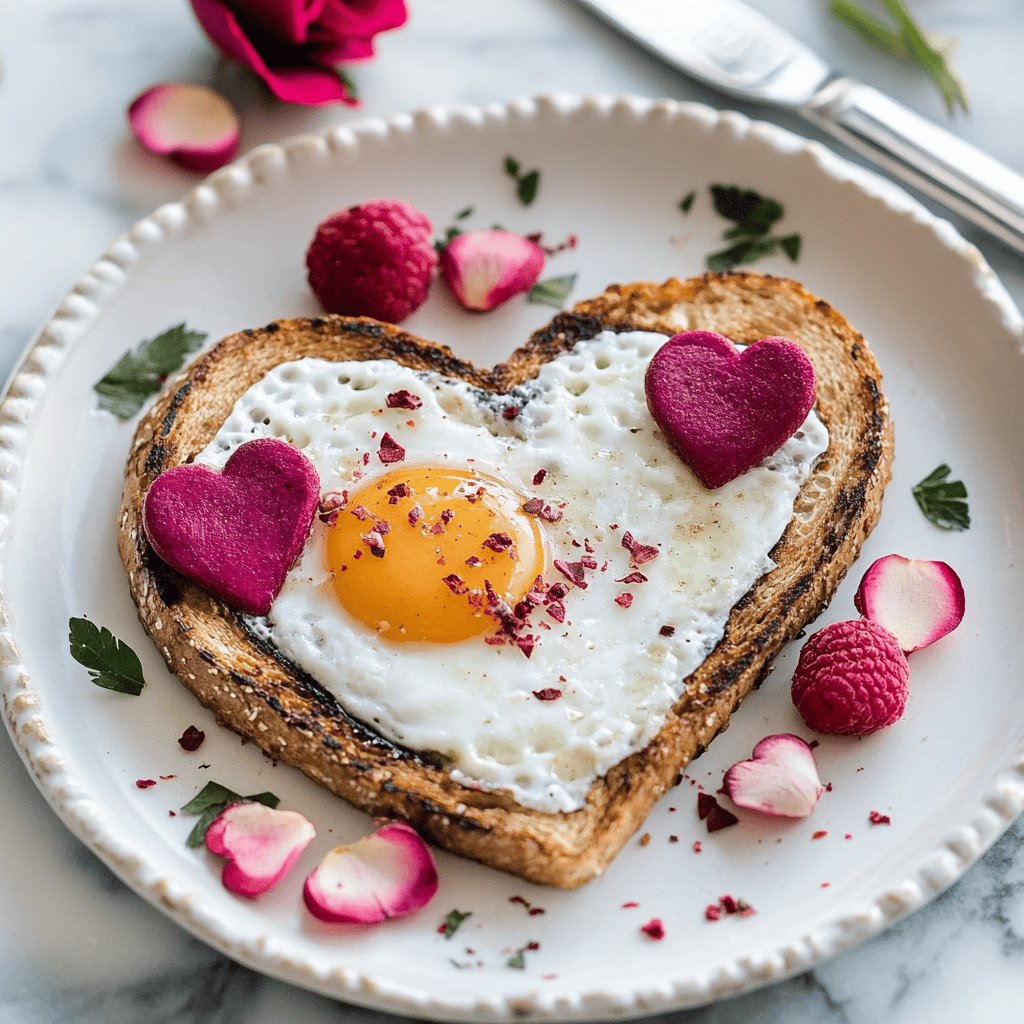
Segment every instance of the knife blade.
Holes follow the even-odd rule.
[[[787,107],[898,177],[973,222],[1020,253],[1024,253],[1024,178],[1002,163],[872,87],[835,72],[808,47],[739,0],[579,0],[582,5],[669,64],[733,97]]]

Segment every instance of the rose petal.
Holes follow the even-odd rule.
[[[371,924],[410,914],[429,903],[438,888],[436,866],[429,847],[411,827],[401,822],[392,822],[353,844],[336,847],[307,878],[304,889],[305,904],[313,915],[326,922]]]
[[[168,156],[179,165],[192,170],[212,172],[237,156],[240,139],[240,123],[236,111],[222,95],[207,87],[182,83],[162,83],[149,88],[134,99],[128,109],[127,116],[131,130],[141,145],[150,152]]]

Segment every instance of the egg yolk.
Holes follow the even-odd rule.
[[[336,597],[349,614],[385,639],[393,641],[456,642],[500,628],[494,613],[494,594],[512,607],[522,599],[545,569],[542,537],[536,519],[522,511],[523,497],[492,476],[446,468],[412,467],[391,471],[352,492],[327,534],[327,560]]]

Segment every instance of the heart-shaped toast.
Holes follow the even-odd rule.
[[[785,338],[773,337],[758,340],[741,351],[726,337],[711,331],[687,331],[672,338],[651,358],[646,377],[647,400],[652,415],[674,449],[709,489],[721,487],[775,453],[805,420],[814,403],[816,391],[813,364],[797,345]]]
[[[146,537],[162,561],[236,608],[254,615],[266,615],[306,540],[319,498],[319,478],[310,462],[292,446],[273,438],[254,439],[236,450],[221,473],[199,465],[180,465],[159,476],[147,492],[143,515]]]
[[[224,723],[371,814],[403,818],[429,839],[454,851],[538,882],[570,887],[592,878],[607,865],[691,758],[706,747],[754,685],[766,677],[776,652],[823,608],[877,519],[891,459],[891,428],[877,367],[863,340],[840,315],[794,282],[749,273],[618,287],[557,317],[504,362],[487,371],[458,360],[450,351],[373,320],[334,317],[286,321],[229,337],[189,368],[184,386],[161,399],[140,425],[127,468],[119,544],[141,620],[174,671]],[[829,432],[828,447],[797,494],[769,558],[777,567],[762,574],[727,612],[723,632],[681,682],[678,698],[653,724],[653,738],[593,779],[579,809],[554,814],[518,803],[510,790],[466,784],[436,750],[390,742],[313,677],[270,649],[243,621],[155,559],[140,522],[146,493],[160,473],[199,456],[227,422],[237,401],[280,365],[307,358],[361,363],[382,360],[432,375],[402,386],[424,400],[424,409],[387,405],[357,467],[369,479],[416,462],[385,463],[377,451],[384,431],[430,434],[418,417],[449,377],[457,393],[433,400],[450,409],[470,398],[493,415],[509,445],[531,417],[520,410],[546,365],[564,366],[570,397],[561,414],[583,416],[592,397],[572,377],[589,345],[610,346],[616,332],[654,331],[667,341],[681,326],[723,334],[742,345],[785,333],[813,363],[819,380],[817,412]],[[605,574],[581,538],[528,601],[540,646],[531,653],[516,635],[492,648],[496,664],[514,667],[513,678],[535,665],[543,647],[580,628],[571,604],[605,592],[610,622],[586,633],[599,655],[603,644],[632,645],[639,664],[676,649],[672,623],[639,632],[629,624],[643,602],[656,605],[674,589],[664,573],[682,571],[668,551],[687,537],[685,515],[660,534],[643,521],[608,522],[598,500],[591,512],[600,523],[609,564]],[[522,697],[552,724],[573,708],[574,680],[555,675]],[[385,493],[395,499],[390,533],[367,521],[383,542],[383,557],[364,539],[360,565],[387,566],[395,550],[397,512],[415,514],[401,482]],[[671,503],[673,482],[684,470],[669,447],[649,461],[652,507]],[[546,476],[533,464],[525,484],[543,494],[553,478],[572,477],[572,447],[550,451],[562,468]],[[574,510],[531,500],[522,506],[543,528],[562,529]],[[415,696],[427,679],[397,668],[382,677],[397,700]],[[660,437],[643,406],[642,371],[638,414],[612,428],[636,438]],[[434,569],[454,594],[469,573],[465,560]],[[609,486],[637,492],[627,461],[607,467]],[[453,648],[450,685],[457,687],[466,648]],[[635,550],[662,552],[642,564],[630,565]],[[497,534],[487,538],[496,559],[507,547]],[[365,650],[376,652],[391,643],[369,635]],[[370,410],[385,406],[382,394],[365,398]],[[597,385],[615,385],[614,362]],[[452,730],[460,731],[458,706],[447,714]],[[252,421],[238,416],[236,436],[243,437]],[[618,676],[624,693],[632,674]],[[561,588],[551,600],[551,579]]]

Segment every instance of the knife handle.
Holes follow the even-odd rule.
[[[909,183],[991,233],[1017,251],[1024,254],[1024,178],[985,153],[871,87],[844,77],[831,80],[800,111],[807,119]]]

